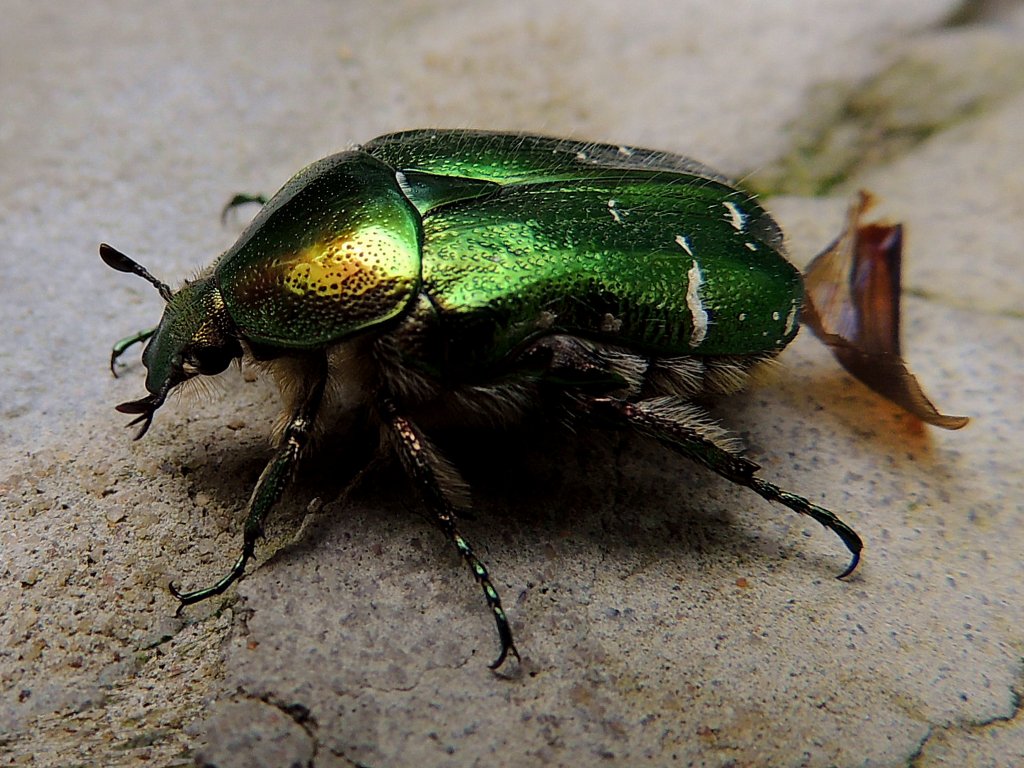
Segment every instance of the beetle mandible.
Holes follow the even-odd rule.
[[[284,492],[313,436],[327,427],[334,383],[347,382],[375,423],[418,489],[439,528],[457,549],[480,585],[497,626],[501,650],[492,668],[519,654],[497,590],[457,524],[464,487],[454,466],[440,453],[417,423],[417,415],[436,408],[469,419],[505,423],[542,404],[558,409],[563,417],[633,428],[724,477],[818,522],[838,535],[852,556],[841,578],[855,570],[863,545],[857,534],[830,511],[766,481],[698,401],[742,389],[753,369],[773,358],[796,336],[806,298],[801,274],[786,258],[780,229],[757,201],[696,160],[652,150],[528,135],[428,129],[387,135],[307,166],[266,203],[231,248],[199,276],[173,291],[130,258],[104,243],[99,253],[110,267],[142,276],[157,288],[166,304],[159,326],[118,341],[110,365],[134,343],[144,342],[147,396],[117,407],[135,416],[141,438],[171,391],[193,377],[219,374],[237,358],[258,361],[275,375],[286,401],[284,426],[248,503],[241,553],[228,573],[213,585],[187,593],[170,588],[182,607],[222,593],[243,574],[271,509]]]

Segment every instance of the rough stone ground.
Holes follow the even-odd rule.
[[[0,30],[0,438],[0,764],[40,766],[117,765],[324,766],[661,764],[811,766],[1003,766],[1024,763],[1021,693],[1024,520],[1024,317],[1024,11],[1018,2],[834,0],[730,4],[708,2],[571,4],[375,3],[44,3],[10,0]],[[141,395],[143,370],[134,360],[117,381],[104,370],[111,341],[154,322],[160,303],[147,286],[103,267],[96,243],[110,240],[171,282],[211,260],[239,231],[217,225],[217,210],[235,191],[272,191],[305,162],[387,131],[428,125],[520,129],[645,145],[694,155],[761,190],[788,233],[794,261],[804,263],[838,231],[849,195],[864,185],[883,198],[879,213],[907,223],[904,344],[910,362],[941,409],[974,417],[961,433],[922,429],[851,381],[808,334],[787,350],[776,378],[717,407],[770,479],[842,512],[867,540],[863,568],[845,584],[830,578],[846,561],[833,536],[640,440],[591,432],[448,433],[441,439],[474,486],[477,516],[464,525],[502,590],[525,662],[510,680],[487,671],[497,642],[477,589],[393,470],[383,470],[349,496],[340,495],[359,455],[357,440],[340,438],[309,464],[271,524],[259,567],[236,589],[177,618],[165,583],[202,584],[222,573],[240,544],[240,511],[264,460],[277,397],[264,383],[235,372],[210,399],[168,403],[145,440],[134,444],[111,405]]]

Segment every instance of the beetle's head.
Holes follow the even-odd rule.
[[[149,428],[156,410],[161,406],[173,388],[198,375],[216,375],[225,370],[233,359],[239,358],[243,351],[238,339],[235,325],[230,316],[212,274],[205,275],[187,283],[175,292],[130,258],[105,243],[100,248],[101,259],[114,269],[140,275],[156,287],[167,303],[160,322],[150,337],[141,358],[147,370],[146,387],[150,394],[143,398],[117,405],[118,412],[139,415],[129,425],[142,424],[136,439],[141,438]]]

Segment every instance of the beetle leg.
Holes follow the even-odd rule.
[[[709,427],[709,423],[698,419],[691,423],[680,417],[678,410],[667,405],[664,398],[635,402],[630,402],[608,397],[590,397],[582,399],[584,412],[625,424],[655,438],[672,449],[709,468],[730,481],[753,490],[767,500],[781,503],[795,512],[809,516],[837,535],[853,556],[849,565],[837,578],[843,578],[851,574],[859,563],[862,542],[858,534],[832,512],[756,476],[758,465],[735,452],[720,445],[713,437],[714,429]]]
[[[132,346],[146,341],[155,334],[157,328],[155,327],[150,329],[141,331],[121,339],[115,343],[112,349],[110,360],[110,368],[113,375],[117,377],[116,363],[119,358]]]
[[[182,593],[171,582],[169,590],[180,602],[179,613],[183,607],[222,593],[234,582],[243,576],[246,564],[252,558],[257,540],[263,536],[263,521],[292,479],[299,460],[310,440],[327,381],[327,356],[317,355],[315,369],[304,379],[304,389],[283,432],[278,449],[261,474],[248,503],[242,551],[229,572],[212,586],[189,592]]]
[[[517,660],[521,660],[513,639],[511,630],[498,593],[491,581],[486,567],[474,553],[469,543],[458,530],[456,510],[444,485],[454,472],[425,435],[411,421],[397,413],[394,404],[389,401],[384,403],[382,410],[388,432],[405,468],[416,484],[426,504],[433,514],[435,523],[455,546],[482,589],[494,617],[501,645],[500,655],[489,667],[494,670],[502,665],[510,652]]]
[[[227,218],[229,214],[233,209],[242,205],[253,203],[258,203],[262,206],[268,202],[268,198],[259,194],[251,194],[241,193],[235,195],[222,209],[220,218],[222,225],[227,223]]]

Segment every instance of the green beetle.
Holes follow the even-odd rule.
[[[286,401],[286,417],[276,447],[249,500],[241,554],[228,574],[209,588],[183,593],[170,587],[183,606],[221,593],[242,575],[262,532],[263,521],[286,487],[312,436],[326,428],[339,391],[367,410],[417,486],[438,525],[472,569],[496,621],[501,649],[492,669],[518,653],[499,597],[483,565],[458,529],[457,511],[465,498],[458,474],[416,423],[428,411],[502,424],[543,403],[567,416],[634,428],[760,495],[811,517],[838,535],[853,556],[842,577],[855,569],[863,546],[858,535],[831,512],[757,477],[758,465],[741,456],[735,442],[696,400],[737,391],[755,367],[775,356],[796,335],[805,295],[801,274],[785,259],[781,229],[755,200],[703,165],[679,156],[644,149],[502,133],[431,130],[391,134],[309,165],[283,187],[214,265],[175,292],[106,243],[99,250],[108,266],[146,277],[167,301],[159,326],[117,342],[110,365],[132,344],[148,340],[143,355],[149,396],[117,406],[119,411],[137,415],[141,438],[171,390],[194,376],[218,374],[238,357],[259,361],[276,376]]]

